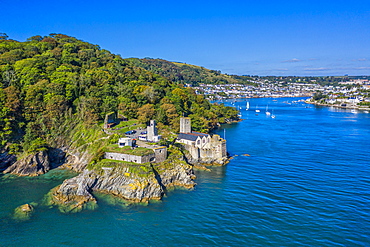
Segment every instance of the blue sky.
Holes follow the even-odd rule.
[[[78,1],[0,0],[1,13],[0,32],[5,32],[13,39],[24,41],[30,36],[54,33],[63,33],[94,44],[124,57],[152,57],[198,65],[230,74],[269,75],[370,75],[370,0],[337,1],[298,0],[292,1],[218,1],[125,1]]]

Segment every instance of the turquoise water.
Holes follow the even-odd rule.
[[[242,111],[244,122],[225,126],[229,153],[235,157],[226,167],[215,168],[212,172],[197,172],[197,187],[193,190],[176,190],[171,192],[162,201],[148,206],[112,204],[112,200],[104,200],[100,196],[98,209],[75,214],[62,214],[55,210],[39,206],[31,220],[24,222],[15,222],[9,216],[14,208],[22,204],[40,200],[47,191],[62,181],[63,174],[58,173],[37,178],[18,178],[0,177],[0,246],[370,246],[370,171],[369,167],[370,149],[370,114],[360,113],[355,114],[348,111],[302,104],[286,104],[297,99],[250,99],[250,111]],[[276,116],[275,120],[266,116],[264,111],[267,104]],[[245,101],[239,100],[236,104],[245,107]],[[262,112],[255,116],[256,104]],[[217,133],[225,135],[221,128]]]

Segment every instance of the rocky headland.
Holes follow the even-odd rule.
[[[217,159],[201,162],[192,158],[188,151],[179,144],[171,145],[168,149],[168,155],[165,161],[157,163],[145,163],[139,164],[117,160],[97,159],[100,148],[105,146],[110,140],[108,136],[78,147],[65,145],[45,151],[41,151],[31,154],[22,154],[17,158],[4,152],[0,157],[5,170],[2,172],[22,176],[39,176],[57,167],[75,171],[80,174],[65,181],[60,185],[52,189],[44,198],[42,205],[57,207],[61,212],[68,213],[78,212],[85,209],[94,209],[99,204],[94,192],[106,194],[122,199],[128,203],[147,203],[151,200],[160,200],[171,188],[180,187],[191,189],[196,185],[194,181],[195,177],[193,168],[210,171],[206,166],[226,164],[227,159]],[[17,213],[25,210],[17,209]]]
[[[63,184],[51,190],[46,198],[46,204],[50,205],[57,206],[61,212],[77,212],[87,208],[94,208],[98,202],[93,195],[93,192],[97,192],[109,194],[133,202],[147,202],[150,200],[160,200],[165,193],[167,189],[177,186],[181,186],[189,189],[194,187],[195,183],[193,180],[195,177],[192,167],[184,162],[180,161],[174,163],[166,162],[166,164],[146,165],[132,165],[128,164],[111,162],[105,166],[90,166],[77,176],[73,178],[65,180]]]

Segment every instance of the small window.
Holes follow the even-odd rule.
[[[198,139],[197,144],[200,145],[200,140],[199,141]]]

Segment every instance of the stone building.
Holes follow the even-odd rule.
[[[203,163],[216,163],[223,164],[227,159],[226,140],[222,139],[219,135],[212,135],[191,131],[191,122],[190,118],[180,118],[180,133],[179,133],[176,141],[184,146],[186,150],[188,150],[193,160],[193,161]]]
[[[115,112],[111,112],[111,113],[106,114],[104,122],[104,129],[106,129],[110,128],[116,124],[117,124],[117,116]]]
[[[154,153],[146,155],[141,156],[128,154],[123,153],[107,152],[106,152],[104,157],[105,159],[109,159],[123,161],[131,162],[140,164],[150,162],[155,162],[155,155]]]
[[[156,126],[156,121],[154,120],[150,120],[150,124],[147,127],[147,135],[146,140],[150,142],[159,142],[159,141],[161,138],[160,134],[159,136],[158,134],[158,130]]]
[[[167,147],[163,146],[154,146],[151,153],[143,155],[137,155],[129,154],[122,152],[106,152],[104,156],[105,159],[109,159],[123,161],[131,162],[140,164],[149,162],[158,163],[165,161],[167,158]],[[119,147],[132,146],[132,139],[130,138],[120,138],[118,144]]]

